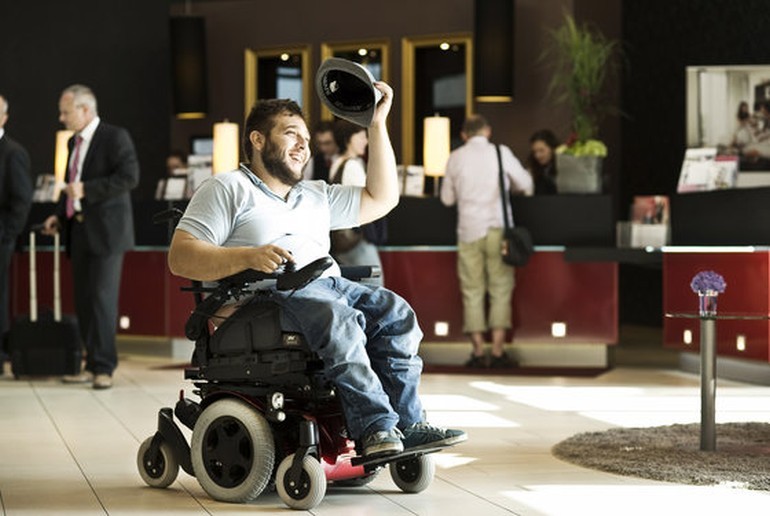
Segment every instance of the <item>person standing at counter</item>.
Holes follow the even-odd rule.
[[[499,184],[499,169],[496,146],[489,141],[492,130],[485,118],[480,115],[472,115],[464,122],[461,135],[465,143],[450,154],[441,191],[441,202],[448,206],[457,205],[458,215],[458,272],[464,308],[463,332],[469,335],[473,347],[471,356],[465,365],[472,368],[487,367],[499,368],[512,367],[515,363],[504,350],[506,332],[511,326],[511,298],[514,286],[514,268],[503,263],[501,256],[503,233],[503,214]],[[533,186],[532,178],[507,146],[500,145],[503,172],[507,189],[531,193]],[[487,357],[485,351],[484,333],[491,330],[492,341],[491,355]],[[485,297],[489,299],[489,313],[485,314]]]

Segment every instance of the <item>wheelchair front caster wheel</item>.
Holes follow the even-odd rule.
[[[174,456],[170,447],[167,443],[162,441],[156,454],[151,453],[151,444],[154,437],[149,437],[141,444],[137,454],[137,466],[141,477],[147,485],[157,488],[165,488],[172,484],[177,478],[179,471],[179,464]]]
[[[389,468],[392,479],[399,489],[407,493],[418,493],[426,489],[432,482],[435,475],[435,464],[431,455],[421,455],[393,462],[389,464]]]
[[[323,468],[317,459],[308,455],[303,458],[302,469],[299,482],[291,482],[288,474],[296,454],[291,454],[282,461],[276,472],[276,488],[280,497],[289,508],[300,510],[310,510],[319,504],[325,495],[327,484]]]

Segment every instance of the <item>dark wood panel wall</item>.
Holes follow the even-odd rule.
[[[403,37],[464,33],[473,32],[473,0],[395,0],[384,3],[370,0],[338,0],[334,2],[265,3],[260,1],[219,0],[193,3],[191,12],[206,17],[210,72],[210,115],[203,121],[173,121],[172,126],[172,143],[176,146],[187,146],[191,135],[210,133],[212,123],[223,119],[242,120],[244,111],[243,52],[245,48],[264,49],[310,44],[312,48],[313,71],[320,65],[320,46],[326,42],[350,42],[360,40],[387,40],[390,44],[390,81],[396,96],[389,124],[396,153],[400,160],[401,138],[402,53],[401,44]],[[572,10],[572,0],[516,0],[514,60],[516,94],[513,102],[501,104],[478,104],[475,109],[490,120],[494,130],[493,138],[510,146],[522,161],[527,157],[529,134],[543,127],[549,127],[566,137],[568,119],[563,109],[556,109],[546,97],[547,69],[538,62],[546,27],[554,27],[560,22],[563,9]],[[320,118],[319,104],[314,92],[309,115],[313,121]],[[172,13],[184,13],[186,6],[182,2],[172,4]]]
[[[622,29],[626,53],[627,69],[622,82],[623,108],[627,115],[622,122],[622,187],[623,201],[627,206],[634,194],[671,193],[675,191],[686,145],[685,120],[685,67],[695,65],[770,64],[770,45],[764,44],[770,25],[770,3],[762,0],[625,0],[623,4]]]
[[[191,135],[210,133],[212,123],[227,118],[240,121],[243,116],[243,49],[249,47],[258,49],[301,44],[312,44],[314,65],[319,64],[321,43],[386,38],[391,44],[391,78],[397,97],[390,123],[396,150],[400,151],[401,38],[472,31],[473,0],[396,0],[386,3],[364,0],[339,0],[335,2],[268,3],[254,0],[192,1],[191,12],[207,17],[210,89],[210,115],[202,121],[175,121],[171,115],[168,40],[168,15],[183,13],[186,4],[169,0],[84,0],[32,2],[8,1],[3,3],[3,29],[0,33],[0,89],[12,105],[7,130],[30,150],[35,174],[52,172],[54,132],[59,128],[57,106],[59,91],[73,81],[94,86],[100,101],[100,114],[107,121],[128,127],[135,139],[144,172],[138,196],[151,195],[156,178],[164,174],[164,157],[170,148],[187,146]],[[557,26],[564,10],[599,26],[608,35],[622,38],[626,54],[624,74],[616,87],[626,118],[608,122],[601,135],[611,144],[609,161],[620,218],[634,194],[673,193],[684,148],[684,67],[693,64],[770,64],[770,46],[762,44],[770,18],[770,5],[764,0],[555,0],[516,0],[515,97],[512,103],[478,105],[476,109],[492,121],[495,139],[510,145],[522,160],[526,156],[528,135],[536,129],[549,126],[565,137],[569,115],[546,99],[547,69],[538,61],[546,28]],[[317,103],[309,110],[313,120],[320,116]]]
[[[170,140],[170,82],[168,30],[169,1],[165,0],[98,0],[38,1],[4,0],[0,12],[0,93],[8,97],[11,117],[5,127],[8,133],[23,144],[31,154],[33,174],[53,174],[55,131],[61,127],[58,121],[58,101],[61,90],[72,83],[83,83],[93,88],[97,96],[100,117],[105,121],[126,127],[134,138],[142,168],[142,181],[134,196],[151,195],[159,173],[163,173]]]

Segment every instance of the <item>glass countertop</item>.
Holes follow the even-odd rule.
[[[770,314],[759,312],[719,312],[715,315],[711,316],[701,316],[698,311],[686,311],[682,312],[668,312],[663,315],[667,318],[700,319],[731,320],[770,320]]]

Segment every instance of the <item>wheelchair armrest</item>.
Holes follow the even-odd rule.
[[[202,287],[198,289],[187,287],[182,290],[209,292],[230,292],[240,289],[244,289],[250,285],[259,281],[270,279],[277,280],[277,290],[293,290],[301,288],[322,275],[324,271],[335,263],[330,256],[325,256],[310,263],[298,270],[294,270],[292,262],[287,263],[283,270],[275,273],[266,273],[251,269],[245,270],[217,281],[218,287]]]
[[[277,290],[294,290],[302,288],[322,275],[322,273],[334,264],[334,260],[329,256],[325,256],[312,262],[300,269],[295,271],[286,271],[282,274],[278,275],[277,280]]]
[[[159,224],[168,222],[172,222],[175,224],[179,221],[184,214],[182,210],[174,207],[155,214],[153,215],[152,220],[153,224]]]
[[[294,290],[302,288],[312,281],[321,276],[323,272],[334,264],[333,259],[329,256],[325,256],[310,263],[298,270],[294,270],[292,262],[287,263],[283,270],[276,273],[265,273],[251,269],[240,272],[218,281],[218,283],[228,289],[237,288],[244,288],[250,284],[259,281],[269,279],[276,279],[276,288],[279,290]]]
[[[250,269],[235,274],[218,281],[218,286],[211,288],[199,286],[185,287],[181,290],[196,292],[207,292],[211,294],[199,303],[187,322],[185,328],[185,334],[191,340],[196,340],[203,335],[207,327],[207,320],[230,298],[238,298],[250,284],[267,279],[276,279],[276,286],[278,290],[294,290],[302,288],[322,275],[324,271],[335,263],[329,255],[316,260],[296,271],[287,266],[282,273],[270,274]]]
[[[355,281],[359,281],[368,278],[379,278],[381,275],[381,268],[378,266],[341,266],[341,273],[342,277]]]

